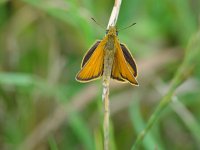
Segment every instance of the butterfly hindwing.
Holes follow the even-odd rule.
[[[78,73],[76,77],[77,80],[81,82],[88,82],[92,80],[98,79],[103,73],[103,67],[104,53],[104,49],[106,41],[107,40],[103,40],[100,42],[101,41],[97,41],[95,45],[88,51],[84,58],[82,62],[82,67],[80,71]]]

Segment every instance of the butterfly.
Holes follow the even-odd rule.
[[[105,37],[101,40],[96,41],[94,45],[87,51],[83,58],[81,65],[81,70],[77,73],[76,78],[77,81],[82,82],[87,82],[98,79],[103,76],[103,81],[107,82],[110,78],[121,82],[124,83],[128,82],[133,85],[138,85],[138,83],[136,79],[137,75],[137,67],[135,61],[127,47],[123,44],[120,43],[118,38],[117,35],[118,33],[115,26],[110,26],[106,33]]]

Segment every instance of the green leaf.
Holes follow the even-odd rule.
[[[33,85],[33,84],[35,81],[33,76],[28,74],[18,73],[0,73],[0,84],[12,85],[19,86],[29,86]]]
[[[76,113],[72,113],[74,114],[71,114],[69,122],[70,126],[81,142],[84,144],[85,148],[85,149],[90,150],[94,150],[94,142],[89,129],[86,123],[81,117],[81,116]]]
[[[141,118],[143,118],[139,108],[140,108],[139,104],[139,100],[136,98],[135,100],[134,98],[134,102],[131,105],[129,109],[131,120],[135,130],[136,130],[137,133],[140,133],[141,132],[143,128],[145,128],[146,125],[143,119]],[[147,136],[144,140],[144,144],[143,144],[145,149],[147,150],[151,150],[156,148],[156,146],[159,150],[163,150],[162,149],[159,143],[156,139],[155,136],[154,136],[152,131],[150,131],[147,135]]]

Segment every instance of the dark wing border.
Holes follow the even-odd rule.
[[[134,73],[134,77],[138,76],[137,75],[137,67],[134,59],[133,58],[133,57],[128,49],[125,45],[126,44],[122,44],[122,42],[120,45],[123,52],[124,56],[126,60],[133,69],[135,72]]]

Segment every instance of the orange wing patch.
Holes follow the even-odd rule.
[[[89,82],[89,81],[97,79],[102,76],[103,72],[103,66],[104,54],[105,40],[102,40],[94,51],[91,55],[89,59],[88,57],[86,62],[84,63],[86,64],[82,64],[82,68],[78,73],[76,77],[76,80],[82,82]],[[83,60],[86,60],[84,57]],[[88,56],[87,54],[84,56]]]
[[[117,59],[114,59],[113,64],[112,70],[111,77],[112,78],[118,81],[122,82],[126,82],[122,77],[120,73],[119,66]]]
[[[116,49],[114,61],[112,73],[111,77],[114,79],[119,78],[119,80],[123,80],[123,81],[125,80],[129,82],[134,85],[138,85],[138,83],[134,76],[134,71],[130,66],[130,64],[126,61],[125,57],[127,56],[124,55],[119,43],[119,41],[115,41],[115,47]],[[115,40],[117,40],[116,38]]]
[[[91,56],[98,46],[101,41],[99,40],[95,42],[92,47],[88,50],[84,56],[81,64],[81,68],[83,68],[83,67],[87,62]]]

